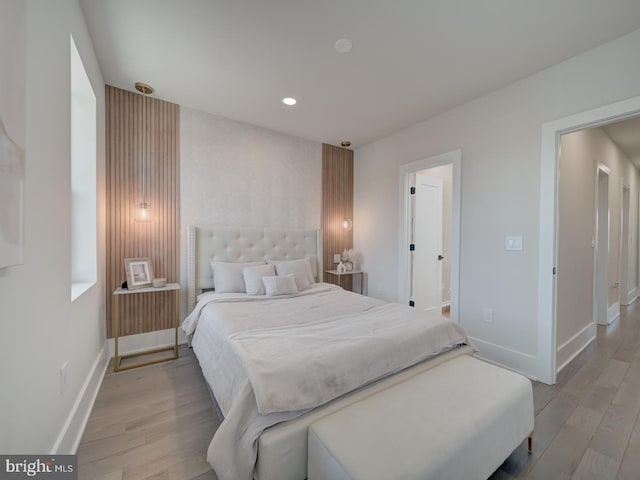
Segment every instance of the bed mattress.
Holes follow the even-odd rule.
[[[472,355],[474,350],[469,346],[461,346],[425,361],[415,366],[381,380],[315,409],[291,421],[278,424],[264,431],[258,440],[258,456],[255,475],[256,480],[303,480],[307,478],[307,449],[308,429],[311,424],[345,407],[353,404],[389,388],[423,372],[431,369],[462,355]]]
[[[402,371],[400,375],[412,375],[406,369],[436,355],[449,352],[442,360],[465,352],[460,349],[449,351],[467,343],[466,335],[459,326],[442,318],[399,305],[353,294],[332,285],[320,283],[295,296],[271,297],[230,294],[205,294],[182,326],[189,337],[204,374],[225,418],[210,444],[207,457],[221,480],[232,479],[249,480],[256,475],[260,480],[306,477],[306,422],[283,424],[304,415],[309,418],[321,409],[331,410],[348,401],[345,395],[356,390],[351,396],[368,395],[364,387],[383,390],[392,379],[389,375]],[[382,379],[377,385],[369,385]]]

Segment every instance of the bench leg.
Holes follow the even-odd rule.
[[[528,453],[531,454],[532,452],[533,444],[534,432],[532,431],[529,435],[527,439],[528,443]]]

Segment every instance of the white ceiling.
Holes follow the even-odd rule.
[[[508,84],[634,30],[640,27],[640,0],[182,0],[81,0],[106,83],[132,91],[137,80],[154,86],[157,97],[180,105],[333,145],[349,139],[356,148]],[[333,47],[339,38],[349,38],[354,46],[349,54],[339,54]],[[279,100],[290,95],[299,99],[296,107],[285,107]]]

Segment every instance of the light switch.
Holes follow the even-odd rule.
[[[519,251],[523,250],[523,237],[521,236],[506,236],[506,250],[513,251]]]

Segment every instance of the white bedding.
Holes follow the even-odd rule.
[[[257,454],[257,439],[265,428],[299,416],[312,408],[377,379],[405,368],[457,345],[467,343],[465,333],[458,325],[438,316],[416,311],[407,307],[353,294],[332,285],[320,283],[297,295],[282,297],[270,297],[233,294],[204,294],[182,327],[191,338],[193,348],[225,418],[209,446],[208,459],[221,480],[234,479],[252,479]]]

